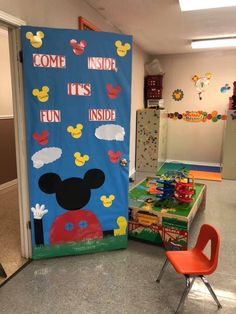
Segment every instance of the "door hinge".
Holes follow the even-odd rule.
[[[19,62],[22,63],[23,63],[23,53],[21,49],[19,52]]]
[[[27,223],[27,227],[30,231],[31,229],[31,221],[28,221]]]

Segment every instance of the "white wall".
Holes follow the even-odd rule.
[[[168,112],[178,112],[203,110],[209,112],[217,110],[219,114],[224,114],[228,106],[228,100],[232,93],[232,87],[233,83],[236,79],[236,55],[235,50],[227,50],[204,53],[198,53],[175,55],[158,56],[165,73],[163,87],[163,96]],[[168,119],[168,140],[167,157],[171,160],[203,162],[208,163],[220,163],[222,156],[222,146],[224,122],[221,120],[215,123],[209,120],[205,122],[192,123],[181,120]],[[213,75],[208,88],[202,95],[202,100],[199,100],[197,91],[192,80],[193,75],[204,76],[206,72],[211,72]],[[173,101],[172,94],[175,89],[182,89],[184,93],[184,98],[180,101]],[[220,88],[227,83],[231,85],[231,90],[224,94],[220,92]]]
[[[50,27],[67,28],[78,29],[78,16],[82,16],[88,20],[103,31],[114,32],[120,32],[116,28],[107,21],[92,8],[86,4],[83,0],[42,0],[38,1],[30,0],[0,0],[0,10],[4,11],[9,14],[13,15],[25,21],[28,25]],[[144,63],[148,56],[138,47],[134,44],[133,49],[132,80],[132,88],[131,95],[132,99],[131,108],[131,125],[130,148],[130,173],[134,172],[135,164],[135,126],[136,110],[144,107],[143,99]]]
[[[7,30],[0,28],[0,50],[1,54],[0,63],[0,83],[1,81],[0,88],[0,117],[10,116],[14,115],[13,114],[12,95],[11,88],[10,63],[9,58],[9,53],[8,34]]]

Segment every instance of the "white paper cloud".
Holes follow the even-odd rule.
[[[102,125],[95,129],[95,135],[98,139],[112,141],[110,140],[123,141],[124,139],[125,132],[124,128],[119,125],[112,124],[108,124],[106,125]]]
[[[38,169],[45,165],[46,164],[53,162],[61,157],[62,153],[62,151],[60,148],[54,147],[47,147],[49,148],[44,148],[34,154],[31,158],[31,159],[33,162],[33,167],[37,169]]]

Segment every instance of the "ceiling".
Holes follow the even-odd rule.
[[[84,0],[111,24],[119,29],[123,33],[133,35],[134,42],[146,52],[151,55],[165,54],[184,53],[193,52],[190,44],[192,39],[199,39],[217,37],[234,36],[236,33],[236,7],[227,8],[223,8],[184,12],[180,11],[178,0]],[[199,49],[193,51],[204,51]]]

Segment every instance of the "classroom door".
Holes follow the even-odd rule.
[[[28,162],[29,199],[31,208],[32,254],[34,259],[123,248],[127,247],[128,195],[130,103],[132,43],[132,36],[112,33],[44,28],[27,26],[22,28],[23,66]]]

